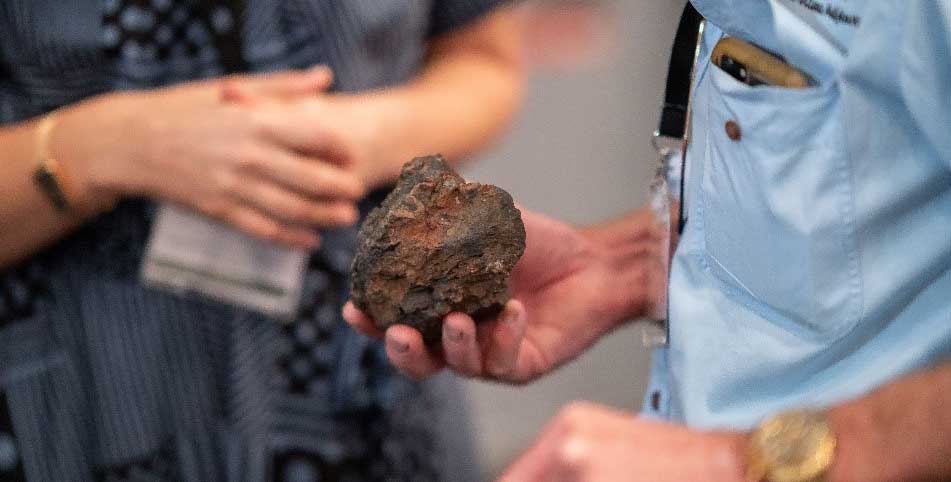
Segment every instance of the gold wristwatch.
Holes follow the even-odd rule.
[[[818,411],[803,410],[784,413],[771,418],[759,425],[750,436],[746,447],[747,481],[755,482],[823,482],[834,459],[837,440],[824,414]]]

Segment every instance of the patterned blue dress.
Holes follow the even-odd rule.
[[[354,231],[327,232],[325,246],[310,259],[303,305],[295,322],[286,327],[255,313],[194,297],[181,297],[143,288],[137,275],[155,206],[147,200],[131,199],[18,266],[0,270],[0,482],[15,481],[268,481],[461,481],[467,478],[447,461],[453,456],[434,431],[453,392],[422,388],[396,375],[389,366],[380,345],[352,332],[340,320]],[[502,2],[496,0],[244,0],[244,14],[237,18],[229,3],[192,0],[3,0],[0,4],[0,125],[17,122],[94,95],[124,89],[145,89],[223,74],[219,39],[240,27],[243,57],[252,72],[328,64],[335,70],[337,90],[356,91],[398,84],[411,78],[421,67],[426,39],[470,22]],[[378,193],[362,204],[365,212],[379,197]]]

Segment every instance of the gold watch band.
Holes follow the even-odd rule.
[[[753,482],[820,482],[824,480],[834,460],[837,440],[823,412],[807,410],[800,410],[781,414],[767,420],[758,426],[750,435],[747,446],[747,480]]]

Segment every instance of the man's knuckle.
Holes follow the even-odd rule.
[[[577,473],[583,472],[591,456],[591,442],[586,438],[579,435],[573,435],[564,438],[562,442],[558,446],[556,453],[557,460],[561,466],[570,471]]]

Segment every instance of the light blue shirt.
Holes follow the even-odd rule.
[[[687,155],[685,203],[689,220],[673,260],[670,285],[670,345],[655,352],[645,414],[670,418],[700,428],[746,429],[771,414],[795,407],[823,407],[862,395],[905,374],[948,360],[951,352],[951,1],[941,0],[693,0],[707,20],[693,98],[692,136]],[[781,55],[817,79],[818,87],[800,90],[746,86],[707,61],[713,45],[725,34],[743,38]],[[740,125],[741,139],[732,141],[723,128],[728,120]]]

